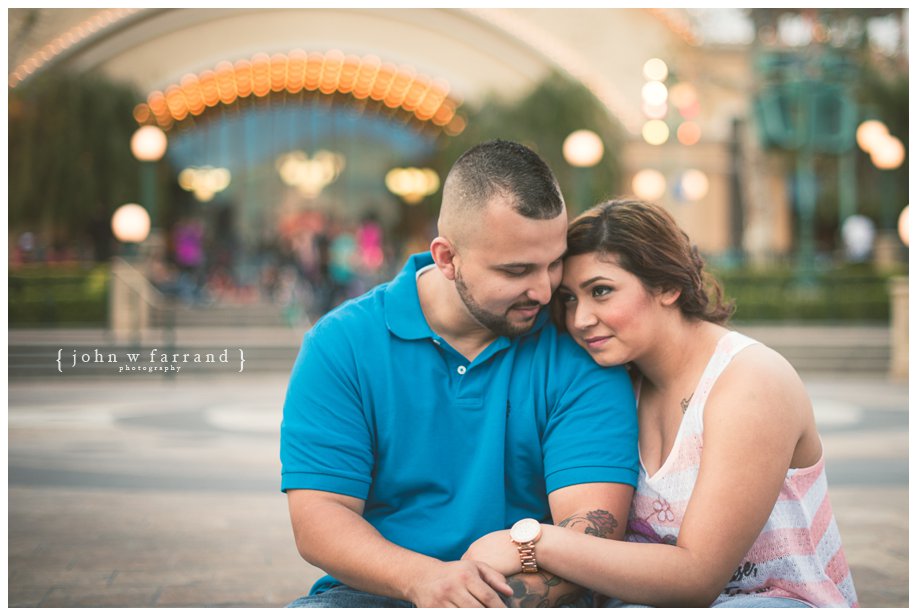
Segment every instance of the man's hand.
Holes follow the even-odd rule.
[[[467,560],[441,563],[437,566],[429,568],[427,573],[419,577],[409,589],[408,599],[418,607],[487,607],[502,608],[506,606],[498,592],[511,597],[513,590],[506,582],[504,576],[485,563]]]
[[[522,567],[518,549],[512,541],[508,529],[490,533],[476,540],[468,549],[461,559],[486,563],[503,575],[508,577],[522,572]]]

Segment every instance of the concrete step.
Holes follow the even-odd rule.
[[[838,372],[879,374],[888,372],[891,356],[891,340],[888,326],[880,325],[839,326],[825,325],[746,325],[736,324],[735,329],[767,345],[783,355],[798,372]]]
[[[280,327],[286,325],[288,317],[283,306],[263,303],[254,303],[250,304],[230,304],[194,305],[177,304],[173,305],[173,322],[176,328],[250,326],[265,327]],[[157,326],[165,326],[166,315],[161,311],[154,315],[153,324]]]
[[[130,343],[115,341],[108,330],[9,330],[9,378],[25,378],[46,376],[105,376],[133,374],[147,376],[161,374],[159,370],[149,371],[149,366],[162,366],[161,355],[179,356],[178,361],[168,363],[181,367],[182,374],[209,374],[237,371],[244,366],[244,372],[290,372],[308,324],[302,324],[297,328],[236,325],[218,326],[177,327],[174,331],[155,329],[142,332]],[[735,329],[762,342],[784,355],[800,373],[854,373],[878,375],[888,373],[891,353],[888,326],[787,326],[737,325]],[[127,353],[141,353],[133,366],[147,366],[147,370],[118,371],[118,367],[131,365]],[[219,356],[225,349],[229,362],[219,362]],[[213,362],[206,362],[206,353],[216,354]],[[152,363],[149,355],[157,349]],[[201,361],[195,362],[195,355],[201,355]],[[57,364],[59,354],[61,366]]]

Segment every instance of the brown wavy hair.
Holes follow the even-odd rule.
[[[592,253],[613,258],[618,265],[638,278],[649,291],[680,291],[676,304],[684,316],[720,324],[727,322],[734,312],[734,301],[726,301],[720,284],[704,268],[704,262],[697,248],[665,209],[657,205],[637,200],[620,199],[603,202],[578,216],[568,227],[566,257]],[[564,329],[564,308],[555,297],[553,304],[555,321]]]

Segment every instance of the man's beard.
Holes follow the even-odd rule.
[[[455,274],[455,287],[461,299],[472,316],[482,325],[499,336],[514,337],[528,332],[534,323],[534,319],[530,324],[514,325],[507,316],[510,309],[517,308],[524,308],[538,306],[538,302],[521,302],[513,305],[502,315],[490,312],[484,309],[475,301],[463,279],[458,268]]]

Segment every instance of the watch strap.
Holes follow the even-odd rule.
[[[537,573],[538,571],[537,561],[535,555],[535,540],[523,543],[516,543],[519,552],[523,573]]]

